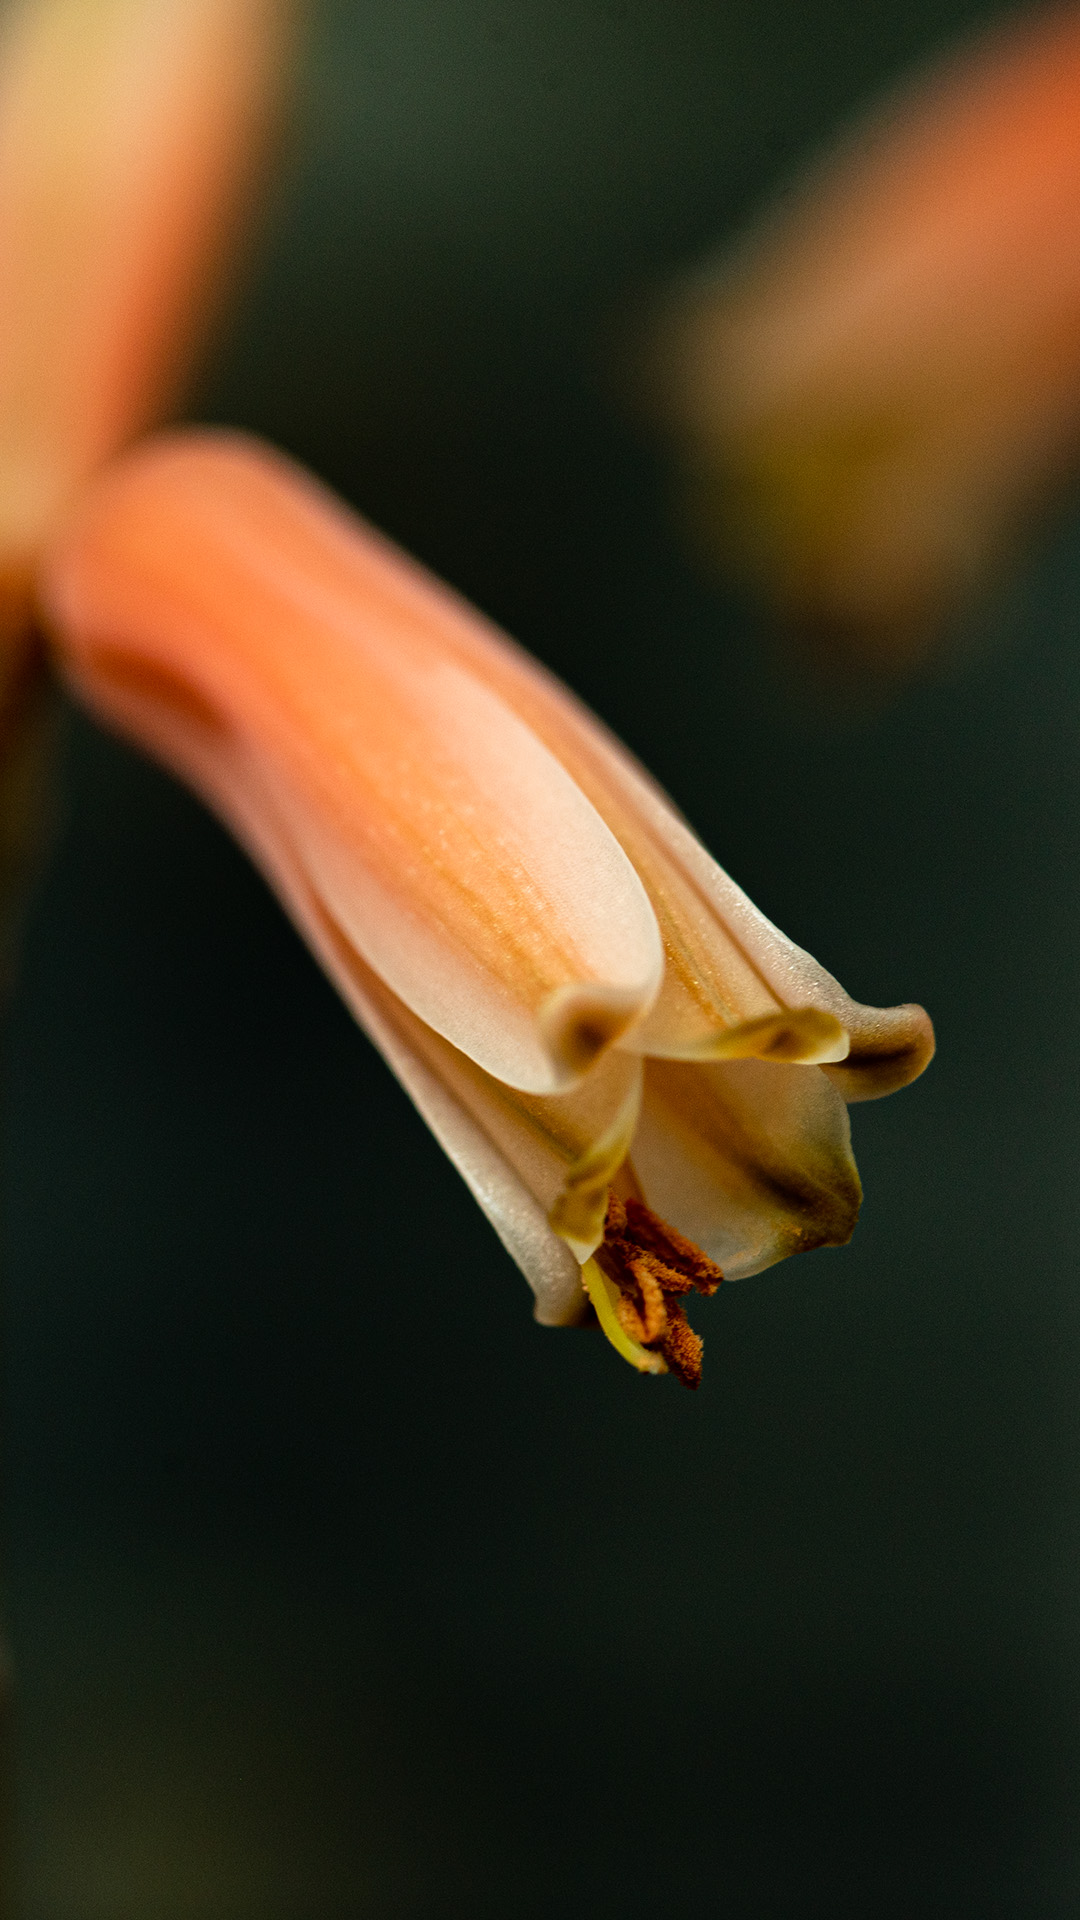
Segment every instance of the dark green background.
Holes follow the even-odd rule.
[[[795,161],[894,75],[988,9],[956,0],[345,0],[321,8],[261,267],[197,411],[253,427],[295,451],[565,675],[631,743],[763,908],[865,1000],[923,999],[938,1021],[940,1059],[916,1089],[854,1115],[868,1203],[855,1243],[722,1292],[706,1313],[708,1381],[698,1398],[631,1376],[598,1338],[537,1330],[525,1286],[443,1157],[240,856],[190,798],[78,718],[68,725],[61,835],[36,901],[6,1058],[7,1581],[18,1685],[19,1920],[439,1920],[456,1915],[749,1920],[1080,1915],[1080,1301],[1077,1286],[1080,1023],[1080,530],[1065,521],[982,619],[989,644],[886,709],[834,718],[782,687],[754,618],[696,576],[671,521],[662,466],[610,397],[604,343],[664,274],[734,229]]]

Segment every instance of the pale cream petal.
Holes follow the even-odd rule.
[[[505,1148],[506,1137],[515,1133],[515,1115],[499,1113],[499,1085],[458,1055],[475,1078],[462,1077],[456,1086],[445,1069],[452,1050],[380,987],[375,976],[335,946],[328,930],[312,924],[305,930],[307,938],[352,1011],[397,1076],[532,1289],[536,1321],[549,1326],[576,1325],[586,1309],[579,1262],[565,1241],[554,1232],[544,1207]],[[523,1152],[516,1157],[539,1163],[542,1174],[554,1172],[525,1123],[518,1121]],[[444,1048],[442,1060],[431,1056]],[[489,1130],[483,1121],[497,1121]]]
[[[112,692],[114,721],[137,732],[147,746],[205,794],[258,864],[348,1006],[385,1057],[470,1189],[535,1293],[537,1320],[548,1325],[574,1324],[586,1310],[580,1266],[602,1239],[609,1185],[629,1150],[640,1106],[642,1063],[633,1056],[613,1049],[570,1092],[544,1098],[521,1093],[500,1083],[419,1020],[363,962],[316,895],[274,802],[260,787],[260,769],[221,755],[211,721],[194,706],[163,721],[161,697],[148,700],[136,686],[117,683]]]
[[[907,1005],[882,1010],[854,1002],[830,974],[770,922],[703,847],[664,796],[611,736],[599,731],[589,715],[570,713],[557,751],[625,847],[645,883],[665,941],[665,985],[652,1011],[633,1032],[633,1045],[662,1054],[690,1053],[719,1029],[753,1020],[775,1011],[814,1008],[833,1017],[850,1038],[843,1064],[828,1067],[847,1101],[878,1097],[908,1083],[927,1067],[934,1051],[933,1028],[922,1007]],[[552,707],[569,708],[572,700],[551,682],[547,697]],[[693,998],[699,1015],[696,1027],[685,1021],[686,1004]]]
[[[499,1082],[415,1018],[347,947],[330,924],[323,922],[321,959],[329,942],[337,945],[334,981],[363,1024],[372,1031],[371,1008],[377,1009],[383,1029],[392,1028],[481,1128],[542,1209],[550,1229],[571,1249],[579,1266],[601,1243],[610,1186],[630,1149],[640,1109],[642,1062],[614,1051],[601,1059],[579,1086],[561,1095],[535,1097]]]
[[[313,902],[304,933],[349,1006],[400,1079],[534,1290],[536,1319],[547,1325],[575,1324],[585,1311],[580,1266],[602,1241],[609,1186],[628,1152],[640,1107],[641,1063],[614,1051],[598,1063],[583,1084],[569,1093],[541,1098],[506,1088],[417,1019],[355,955]],[[297,919],[295,883],[286,890],[289,908]]]
[[[390,1066],[473,1195],[534,1293],[536,1320],[548,1326],[573,1325],[581,1321],[585,1308],[579,1263],[567,1245],[552,1230],[545,1211],[515,1167],[462,1098],[415,1042],[418,1036],[406,1009],[398,1001],[395,1020],[381,997],[365,993],[358,971],[334,964],[325,946],[319,956],[358,1020]],[[433,1250],[433,1280],[439,1284],[438,1249]]]
[[[732,1027],[718,1029],[696,1042],[687,1042],[679,1049],[653,1044],[647,1051],[654,1057],[707,1061],[757,1058],[798,1064],[821,1065],[846,1060],[850,1047],[850,1035],[833,1015],[812,1006],[759,1016]],[[625,1038],[626,1049],[644,1051],[641,1026]]]
[[[861,1195],[844,1101],[818,1068],[746,1059],[700,1066],[665,1060],[647,1060],[642,1111],[633,1146],[633,1166],[648,1204],[717,1261],[729,1280],[758,1272],[793,1253],[847,1241],[855,1227]]]
[[[579,1077],[652,1003],[660,984],[664,955],[648,896],[618,840],[554,754],[455,645],[461,604],[431,582],[418,600],[409,563],[288,462],[236,436],[189,433],[147,444],[93,486],[50,564],[46,597],[72,679],[98,711],[169,757],[169,734],[198,706],[214,753],[202,788],[213,802],[220,779],[243,777],[286,828],[309,883],[350,944],[423,1021],[501,1081],[538,1094],[553,1093]]]

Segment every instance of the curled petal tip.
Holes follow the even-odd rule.
[[[864,1009],[860,1029],[853,1033],[850,1051],[842,1063],[825,1068],[846,1101],[850,1103],[881,1097],[911,1083],[923,1073],[934,1056],[936,1044],[932,1022],[923,1007],[915,1004],[904,1004],[888,1009]]]
[[[835,1016],[821,1009],[807,1007],[763,1015],[719,1031],[678,1054],[679,1058],[710,1060],[758,1059],[791,1064],[814,1065],[832,1064],[845,1060],[850,1050],[850,1034]]]
[[[539,1025],[550,1052],[554,1067],[564,1085],[582,1077],[602,1054],[622,1038],[646,1009],[645,996],[631,988],[591,983],[565,985],[552,992],[539,1012]]]

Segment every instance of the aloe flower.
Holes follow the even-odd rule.
[[[667,315],[654,370],[665,414],[678,439],[698,528],[729,569],[751,583],[818,646],[887,670],[908,665],[934,644],[944,621],[994,572],[1027,520],[1075,462],[1080,445],[1080,11],[1068,6],[998,30],[911,85],[868,120],[722,263],[687,282]]]
[[[917,1076],[932,1054],[932,1030],[920,1008],[865,1009],[766,920],[714,862],[640,767],[566,689],[482,618],[280,456],[240,437],[200,431],[147,442],[96,479],[49,558],[43,600],[66,678],[93,710],[189,781],[247,846],[347,1003],[409,1092],[529,1281],[543,1324],[576,1323],[591,1305],[613,1343],[636,1367],[697,1382],[700,1349],[681,1300],[805,1249],[849,1238],[861,1199],[844,1102],[887,1092]]]

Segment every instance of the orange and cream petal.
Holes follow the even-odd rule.
[[[845,1103],[819,1068],[749,1059],[698,1066],[669,1060],[646,1061],[642,1109],[633,1147],[633,1166],[648,1205],[701,1247],[734,1280],[757,1272],[794,1253],[846,1242],[855,1228],[861,1196]]]
[[[506,1089],[417,1020],[356,957],[340,947],[334,956],[332,934],[324,928],[320,937],[308,930],[308,939],[348,1005],[396,1075],[472,1193],[533,1292],[535,1319],[546,1326],[577,1325],[586,1310],[581,1264],[568,1242],[553,1229],[545,1198],[571,1190],[575,1162],[562,1127],[545,1128],[541,1117]],[[594,1209],[597,1242],[602,1234],[602,1210]],[[581,1159],[590,1159],[587,1143]],[[606,1061],[596,1071],[605,1074]]]
[[[593,1254],[602,1239],[609,1188],[629,1178],[651,1207],[712,1255],[731,1279],[750,1275],[795,1252],[846,1241],[856,1223],[861,1191],[851,1149],[846,1105],[823,1071],[748,1057],[718,1064],[647,1060],[614,1048],[568,1094],[540,1099],[507,1088],[422,1024],[365,965],[310,891],[303,867],[250,782],[240,779],[233,794],[219,793],[221,811],[266,874],[329,977],[406,1088],[534,1290],[537,1320],[550,1325],[575,1324],[583,1314],[586,1290],[616,1347]],[[199,788],[200,734],[191,726],[187,774]],[[645,1372],[663,1370],[654,1353],[637,1348],[625,1357]]]
[[[558,1096],[530,1096],[499,1082],[421,1021],[362,960],[310,891],[285,839],[267,834],[265,812],[251,817],[245,833],[240,815],[251,801],[245,794],[232,814],[234,827],[247,843],[340,995],[400,1080],[533,1289],[537,1321],[551,1326],[576,1324],[586,1309],[581,1270],[602,1240],[611,1183],[617,1179],[631,1147],[640,1111],[643,1070],[641,1061],[616,1050],[609,1051],[576,1087]]]
[[[447,1098],[475,1125],[540,1209],[545,1226],[543,1260],[551,1260],[550,1235],[570,1250],[578,1270],[602,1242],[610,1189],[631,1150],[641,1106],[643,1067],[641,1061],[612,1049],[577,1086],[562,1094],[533,1096],[499,1082],[419,1020],[354,953],[338,931],[316,908],[318,953],[342,995],[412,1093],[412,1077],[400,1069],[405,1050],[441,1085]],[[469,1178],[455,1135],[444,1123],[434,1129],[452,1159]],[[515,1254],[531,1281],[536,1256]],[[490,1215],[492,1209],[471,1178],[469,1182]],[[386,1041],[395,1035],[393,1053]]]
[[[658,920],[665,945],[665,981],[653,1009],[626,1040],[651,1054],[692,1060],[706,1054],[714,1038],[720,1052],[729,1029],[762,1020],[759,1034],[767,1042],[766,1015],[817,1010],[837,1024],[807,1032],[803,1060],[843,1062],[829,1067],[848,1100],[874,1098],[908,1084],[927,1067],[934,1051],[933,1028],[924,1010],[911,1004],[882,1010],[855,1002],[826,970],[771,923],[705,849],[668,800],[621,746],[553,682],[553,696],[572,717],[577,753],[564,744],[560,755],[611,826],[641,875]]]
[[[411,594],[408,563],[289,463],[237,436],[192,434],[166,437],[131,454],[93,485],[48,567],[47,606],[70,674],[87,700],[194,780],[212,804],[242,789],[257,793],[288,839],[320,905],[354,949],[421,1020],[502,1082],[538,1095],[568,1087],[648,1011],[660,986],[664,954],[649,897],[619,841],[550,748],[444,636],[460,607],[431,584],[422,604]],[[200,742],[197,774],[184,761],[193,729]]]

